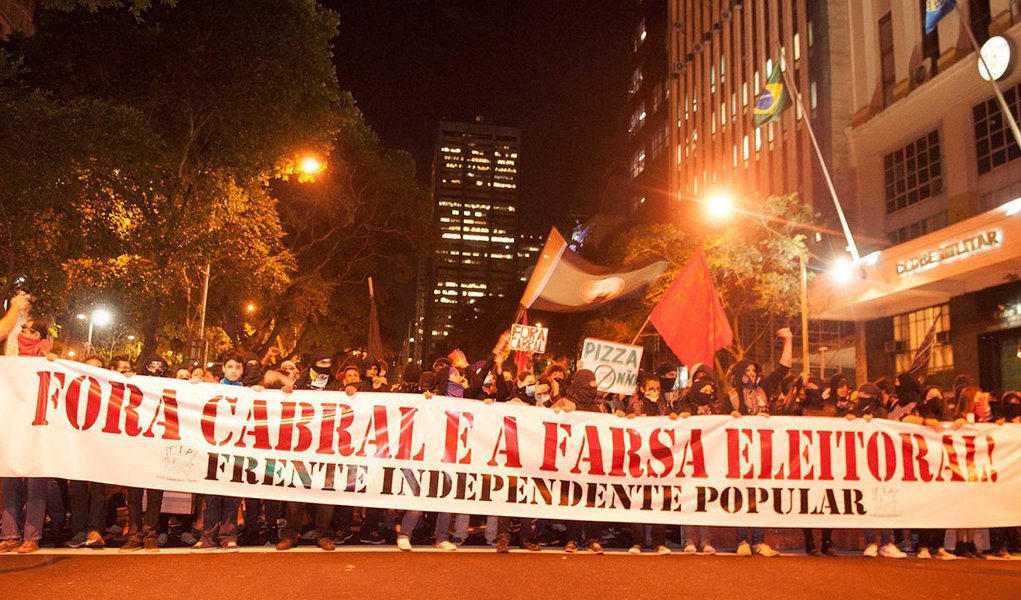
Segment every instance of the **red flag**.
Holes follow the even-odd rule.
[[[733,344],[733,333],[708,268],[704,252],[700,247],[689,260],[651,313],[650,320],[676,356],[687,366],[702,363],[711,365],[716,351]]]

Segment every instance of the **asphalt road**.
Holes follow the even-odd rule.
[[[342,548],[332,554],[305,548],[284,553],[260,549],[245,549],[239,554],[188,555],[185,550],[119,555],[114,551],[46,551],[26,556],[0,555],[0,598],[215,598],[392,598],[397,599],[446,598],[473,600],[488,598],[651,598],[744,598],[827,599],[883,597],[904,600],[914,598],[980,598],[984,600],[1021,598],[1021,560],[965,560],[957,561],[866,559],[856,556],[815,559],[793,554],[774,559],[728,557],[631,555],[618,551],[597,557],[586,553],[567,555],[555,550],[532,553],[514,550],[510,555],[497,555],[490,549],[463,549],[453,553],[417,549],[407,555],[390,548]]]

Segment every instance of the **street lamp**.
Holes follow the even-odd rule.
[[[845,284],[849,282],[853,279],[855,272],[855,263],[845,258],[839,258],[831,266],[829,272],[834,281],[840,284]]]
[[[254,304],[250,303],[246,305],[246,310],[249,314],[254,312],[256,308]]]
[[[302,174],[310,176],[315,175],[323,171],[325,167],[324,166],[319,159],[310,155],[305,157],[300,161],[299,168]]]
[[[728,218],[733,211],[733,200],[728,194],[718,193],[708,198],[705,203],[708,212],[711,217],[716,220],[720,220]]]
[[[113,316],[111,312],[103,308],[96,308],[89,316],[82,314],[77,315],[77,320],[88,320],[89,324],[87,343],[88,352],[91,353],[93,349],[92,341],[94,325],[104,327],[112,322]]]

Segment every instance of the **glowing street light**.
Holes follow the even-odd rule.
[[[324,170],[324,165],[314,156],[309,155],[303,158],[299,164],[299,168],[302,174],[310,176],[318,174]]]
[[[720,220],[728,218],[733,210],[733,200],[728,194],[719,193],[708,198],[705,203],[709,214],[713,219]]]
[[[843,258],[839,258],[831,266],[829,270],[830,276],[838,283],[844,284],[850,282],[854,277],[856,268],[856,264],[850,260]]]
[[[250,303],[246,305],[246,310],[249,314],[254,312],[256,308],[254,304]]]
[[[88,350],[91,354],[93,348],[92,341],[93,331],[94,325],[104,327],[113,321],[113,316],[111,312],[103,308],[98,308],[92,311],[91,316],[87,316],[83,314],[76,315],[79,320],[88,320],[89,324],[87,344]]]

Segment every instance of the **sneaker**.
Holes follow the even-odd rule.
[[[497,553],[509,553],[509,540],[507,535],[502,535],[497,538],[495,548]]]
[[[716,553],[716,549],[712,546],[707,544],[703,546],[702,550],[703,554],[708,555],[715,555]]]
[[[916,555],[917,559],[931,559],[932,557],[930,551],[925,547],[919,549]]]
[[[38,551],[40,547],[38,541],[25,541],[17,548],[16,553],[21,554],[26,554]]]
[[[575,542],[571,541],[565,545],[564,550],[565,553],[574,553],[578,551],[578,546]]]
[[[407,552],[412,550],[412,545],[409,537],[401,535],[403,536],[398,536],[396,543],[398,549],[402,551]]]
[[[779,556],[780,553],[767,544],[763,543],[756,545],[754,549],[755,553],[761,556],[770,558]]]
[[[1010,553],[1008,552],[1006,548],[1001,548],[992,553],[991,557],[1001,559],[1011,559],[1012,557]]]
[[[372,531],[367,533],[363,533],[360,540],[363,543],[374,545],[379,545],[384,543],[385,541],[381,534],[377,531]]]
[[[748,542],[741,542],[738,546],[736,552],[737,556],[748,557],[752,556],[751,548]]]
[[[143,540],[143,548],[145,552],[152,553],[156,553],[160,552],[160,546],[157,538],[148,537]]]
[[[157,545],[160,546],[164,546],[167,544],[168,538],[168,534],[164,533],[160,533],[157,537]]]
[[[603,554],[604,550],[601,544],[597,541],[593,541],[588,544],[588,550],[594,554],[600,555]]]
[[[657,555],[669,555],[673,552],[670,548],[664,545],[659,545],[656,549]]]
[[[182,544],[188,546],[192,546],[199,541],[190,531],[186,531],[181,534],[179,538]]]
[[[349,530],[335,532],[334,537],[334,541],[336,545],[342,545],[353,537],[353,533]]]
[[[541,546],[537,543],[533,541],[525,541],[521,543],[521,548],[528,551],[537,552],[541,551]]]
[[[202,553],[214,551],[219,548],[215,545],[211,544],[207,544],[200,540],[190,548],[190,553]]]
[[[935,558],[942,560],[956,560],[957,558],[955,555],[949,552],[945,548],[941,547],[937,550]]]
[[[142,549],[143,547],[142,539],[138,536],[133,535],[128,538],[120,548],[118,552],[127,553],[137,551]]]
[[[823,546],[822,553],[827,556],[831,557],[835,557],[838,555],[836,550],[834,546],[828,544]]]
[[[324,551],[334,551],[336,547],[332,539],[328,537],[320,537],[317,541],[318,547]]]
[[[119,535],[124,533],[124,527],[114,524],[106,528],[106,533],[115,534]]]
[[[21,540],[15,539],[10,540],[5,540],[0,543],[0,553],[6,553],[14,551],[22,544]]]
[[[893,543],[888,543],[882,547],[879,554],[884,558],[902,559],[907,558],[907,554],[902,551]]]
[[[84,542],[84,547],[92,549],[102,549],[105,545],[105,538],[97,531],[92,531],[87,534],[85,544]]]
[[[457,546],[448,540],[443,540],[445,541],[438,542],[433,546],[436,548],[445,551],[455,551],[459,548]]]
[[[805,552],[807,556],[813,557],[817,557],[821,556],[821,552],[814,546],[809,546],[805,548]]]
[[[639,545],[633,545],[628,551],[629,554],[638,555],[642,554],[642,547]]]
[[[878,557],[879,553],[879,549],[877,544],[874,543],[867,545],[863,552],[863,556],[869,558],[874,558]],[[884,546],[884,553],[886,550],[886,546]]]
[[[293,548],[297,545],[297,540],[290,537],[284,537],[276,544],[275,549],[278,551],[284,551],[289,550]]]
[[[683,553],[686,554],[696,554],[697,552],[697,547],[693,544],[687,544],[683,549]]]
[[[72,538],[63,544],[64,547],[71,548],[79,548],[85,545],[88,537],[85,532],[80,532],[75,534]]]
[[[229,553],[237,553],[240,549],[238,543],[235,541],[231,541],[222,545],[222,550]]]

